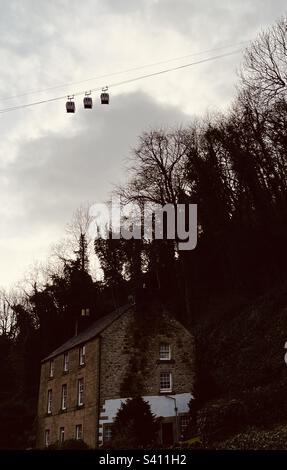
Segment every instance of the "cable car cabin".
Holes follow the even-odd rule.
[[[101,99],[101,104],[109,104],[109,93],[105,92],[103,92],[100,97]]]
[[[83,100],[85,110],[86,109],[92,109],[93,104],[92,99],[90,96],[85,96]]]
[[[75,102],[71,101],[67,101],[66,104],[66,109],[67,113],[75,113]]]

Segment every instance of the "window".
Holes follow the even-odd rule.
[[[112,437],[112,424],[111,424],[108,423],[103,425],[103,442],[105,443],[109,441],[111,441]]]
[[[54,377],[54,360],[50,360],[49,369],[49,376],[50,378]]]
[[[50,444],[50,430],[48,429],[45,430],[44,443],[45,447],[48,447]]]
[[[82,424],[78,424],[77,426],[76,424],[76,438],[77,440],[81,440],[83,439]]]
[[[65,353],[64,356],[64,367],[63,365],[64,372],[68,372],[69,366],[69,357],[68,353]]]
[[[48,390],[47,403],[47,413],[50,414],[52,413],[52,389],[50,389]]]
[[[160,391],[163,392],[171,392],[172,390],[172,376],[170,372],[161,372],[160,375]]]
[[[62,389],[61,402],[61,408],[62,410],[66,410],[67,408],[67,384],[63,384],[65,385],[62,385]]]
[[[160,360],[170,360],[171,358],[171,351],[170,344],[166,343],[161,343],[160,346]]]
[[[65,439],[65,431],[64,427],[60,427],[59,436],[60,445],[61,444],[63,444]]]
[[[84,405],[84,379],[82,378],[78,380],[78,406],[80,406]]]
[[[81,311],[81,316],[86,317],[84,316],[89,317],[90,315],[90,309],[88,308],[82,308]]]
[[[79,363],[80,365],[84,365],[85,363],[85,346],[81,346],[79,352]]]
[[[188,427],[190,420],[190,416],[188,415],[184,415],[180,416],[180,437],[183,438],[185,437],[185,433]]]

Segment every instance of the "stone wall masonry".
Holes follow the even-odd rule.
[[[63,370],[64,362],[64,355],[62,354],[54,358],[54,378],[49,378],[50,360],[42,364],[38,408],[38,420],[37,447],[44,447],[44,442],[45,430],[50,429],[50,443],[58,442],[60,426],[65,428],[65,440],[75,438],[75,429],[77,424],[82,424],[83,430],[83,436],[86,443],[92,447],[96,446],[98,411],[99,356],[99,339],[96,338],[85,344],[86,354],[86,359],[84,367],[79,365],[79,347],[77,346],[69,351],[69,370],[66,374]],[[77,404],[78,396],[78,379],[84,378],[84,406],[79,408]],[[62,384],[67,384],[67,410],[62,412],[61,408]],[[47,416],[47,398],[49,389],[52,389],[52,414]]]
[[[121,397],[125,398],[131,395],[127,392],[124,397],[121,393],[122,382],[135,364],[140,365],[140,369],[132,371],[136,380],[136,374],[140,376],[143,387],[140,395],[158,395],[160,391],[160,371],[172,372],[173,382],[173,393],[192,393],[195,377],[194,350],[194,341],[192,335],[177,321],[170,314],[162,312],[157,314],[162,317],[150,326],[147,336],[143,331],[138,333],[143,337],[139,343],[135,340],[136,316],[134,309],[130,309],[102,333],[101,361],[101,405],[107,400]],[[171,344],[171,361],[159,361],[159,351],[161,341]],[[141,357],[140,361],[133,361]]]

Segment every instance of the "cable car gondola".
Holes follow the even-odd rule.
[[[74,98],[74,96],[68,96],[68,101],[66,103],[66,109],[67,113],[75,113],[75,102],[71,100],[75,99]]]
[[[92,109],[93,105],[92,97],[90,96],[91,94],[91,92],[87,92],[86,91],[85,96],[83,100],[84,108],[87,109]]]
[[[101,104],[109,104],[109,93],[107,93],[108,89],[108,87],[106,87],[102,89],[102,92],[100,96],[101,102]]]

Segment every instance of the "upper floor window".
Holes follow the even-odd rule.
[[[52,389],[50,389],[48,390],[47,401],[47,413],[50,414],[52,413]]]
[[[67,408],[67,384],[63,384],[62,387],[61,404],[61,408],[62,410],[66,410]]]
[[[84,316],[89,317],[90,315],[90,309],[88,308],[82,308],[81,311],[81,316],[86,317]]]
[[[50,378],[54,377],[54,360],[50,360],[49,367],[49,376]]]
[[[83,439],[83,435],[82,424],[78,424],[77,426],[76,424],[76,438],[77,440],[81,440]]]
[[[79,363],[80,365],[84,365],[85,363],[85,353],[86,353],[85,349],[85,345],[84,345],[80,347],[79,354]]]
[[[84,379],[82,378],[78,380],[78,406],[80,406],[84,405]]]
[[[60,427],[59,436],[60,443],[63,444],[65,439],[65,429],[64,427]]]
[[[170,393],[172,390],[172,374],[169,372],[161,372],[160,375],[160,392],[166,393]]]
[[[69,357],[68,353],[65,353],[64,356],[64,363],[63,368],[64,372],[68,372],[69,368]]]
[[[171,349],[170,344],[166,343],[161,343],[160,346],[160,360],[170,360],[171,358]]]
[[[48,429],[45,430],[44,443],[45,447],[48,447],[50,444],[50,430]]]

